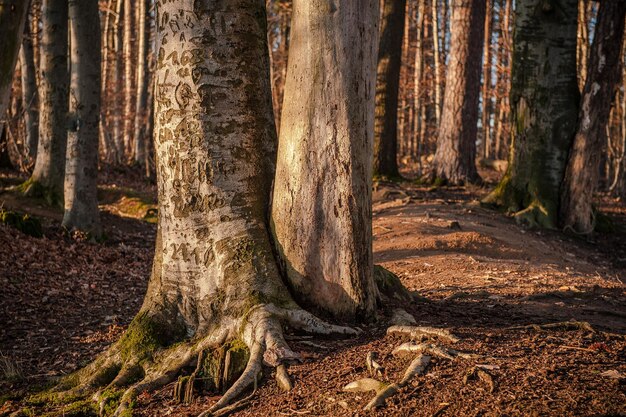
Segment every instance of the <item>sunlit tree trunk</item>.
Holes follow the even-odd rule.
[[[329,2],[325,0],[294,0],[292,32],[272,207],[272,223],[278,254],[290,285],[301,301],[338,316],[355,318],[357,314],[370,315],[375,307],[376,293],[372,276],[371,205],[373,135],[378,1],[364,0],[345,2]]]
[[[481,116],[483,151],[483,158],[490,158],[491,136],[491,127],[490,123],[491,119],[492,103],[491,93],[492,73],[492,37],[493,17],[494,13],[493,8],[493,0],[486,0],[486,11],[484,33],[484,42],[483,51],[484,57],[483,64],[482,87],[482,112]]]
[[[69,0],[71,66],[69,112],[69,125],[67,143],[67,156],[64,187],[65,207],[63,226],[70,231],[74,230],[86,233],[97,239],[101,234],[101,228],[97,197],[98,147],[100,104],[101,69],[100,28],[97,0]]]
[[[378,64],[375,102],[376,102],[374,134],[374,175],[393,178],[399,176],[397,160],[398,146],[397,112],[398,106],[398,96],[402,51],[402,39],[404,32],[406,0],[385,0],[381,18],[380,38],[378,54]]]
[[[435,117],[435,125],[438,129],[441,118],[442,96],[441,68],[440,61],[440,48],[439,27],[438,4],[438,0],[431,0],[431,14],[433,47],[434,75],[434,95]]]
[[[125,159],[124,124],[123,120],[124,100],[124,91],[123,87],[124,81],[123,73],[124,65],[123,55],[124,33],[122,26],[122,16],[124,12],[124,4],[125,0],[116,0],[116,11],[113,32],[113,46],[115,62],[111,69],[111,78],[113,86],[111,96],[112,100],[108,104],[113,110],[114,114],[111,118],[113,142],[115,146],[114,162],[118,164],[122,163]]]
[[[309,332],[355,334],[355,330],[325,323],[298,307],[292,299],[278,271],[269,233],[268,215],[276,149],[269,76],[265,7],[263,0],[231,0],[217,3],[193,0],[163,1],[158,2],[155,131],[159,209],[157,236],[153,269],[145,299],[140,311],[121,338],[91,364],[69,379],[76,384],[70,393],[85,396],[97,390],[95,399],[103,399],[105,389],[125,389],[115,416],[125,415],[137,395],[163,386],[173,381],[187,369],[202,368],[206,363],[204,379],[218,390],[229,388],[204,417],[230,403],[257,381],[264,364],[280,368],[299,357],[287,345],[282,332],[283,324]],[[176,384],[179,392],[193,391],[193,378],[188,374]]]
[[[577,133],[570,153],[563,183],[561,189],[560,224],[564,229],[584,234],[591,233],[595,226],[595,216],[592,205],[594,192],[597,187],[601,154],[604,149],[604,135],[609,117],[615,89],[620,80],[623,59],[620,48],[615,46],[621,44],[624,32],[624,21],[626,14],[626,2],[621,1],[611,2],[604,1],[600,3],[595,27],[594,38],[591,48],[587,77],[583,91]]]
[[[133,47],[134,43],[133,40],[135,32],[135,21],[136,5],[130,0],[124,0],[123,52],[124,74],[124,99],[123,122],[124,161],[128,158],[132,152],[131,146],[134,140],[133,134],[135,125],[134,120],[134,113],[136,102],[134,92],[134,84],[135,80],[134,73],[134,64],[136,56]],[[145,0],[138,0],[141,2]]]
[[[37,151],[38,135],[38,119],[39,115],[38,110],[38,98],[36,74],[34,56],[33,39],[35,35],[32,31],[32,25],[28,21],[25,26],[25,31],[20,54],[22,85],[22,96],[24,111],[24,116],[26,131],[26,136],[25,145],[29,158],[34,160]]]
[[[138,49],[139,53],[137,63],[137,90],[135,114],[134,139],[134,162],[145,168],[147,156],[147,142],[149,139],[146,135],[147,131],[148,105],[147,106],[150,73],[149,75],[148,58],[150,47],[150,38],[149,7],[151,0],[139,0],[140,6],[138,10],[139,18],[138,33],[139,37],[138,44]]]
[[[42,7],[42,41],[40,49],[41,78],[39,88],[39,138],[36,161],[33,173],[30,179],[22,185],[24,192],[29,195],[45,197],[49,204],[63,205],[63,194],[66,154],[67,134],[68,92],[69,81],[67,60],[68,50],[68,7],[67,0],[44,0]]]
[[[447,70],[443,112],[437,140],[437,148],[433,162],[433,177],[451,184],[463,184],[480,180],[475,166],[477,126],[483,41],[484,36],[485,4],[484,0],[453,0],[452,7],[450,63]]]
[[[0,50],[2,54],[0,57],[0,120],[4,119],[9,100],[14,71],[18,57],[22,41],[24,24],[25,24],[29,2],[22,0],[0,0]],[[2,134],[4,123],[0,123],[0,134]]]
[[[548,228],[557,228],[559,192],[570,147],[575,135],[578,116],[579,93],[577,83],[576,52],[577,10],[578,0],[562,0],[556,8],[540,0],[527,0],[516,5],[510,102],[512,114],[512,139],[508,170],[497,188],[485,199],[486,203],[495,205],[516,213],[516,219],[523,224]]]

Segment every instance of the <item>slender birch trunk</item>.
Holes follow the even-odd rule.
[[[134,139],[134,162],[145,168],[147,161],[147,142],[149,139],[146,134],[147,132],[147,105],[150,73],[148,65],[148,57],[150,50],[150,43],[149,7],[151,0],[139,0],[140,6],[138,10],[139,18],[138,33],[139,35],[138,48],[139,53],[137,63],[137,90],[135,114]]]

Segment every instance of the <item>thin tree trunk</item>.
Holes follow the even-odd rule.
[[[432,29],[433,49],[434,71],[434,89],[435,93],[434,97],[435,117],[435,126],[438,130],[441,118],[442,96],[441,68],[440,61],[440,44],[438,22],[439,22],[438,13],[438,0],[431,0]]]
[[[102,234],[97,197],[98,148],[100,104],[101,68],[101,38],[98,5],[97,0],[69,0],[71,60],[70,99],[69,101],[70,123],[67,141],[67,157],[64,187],[65,207],[63,226],[68,229],[87,233],[94,238],[99,238]]]
[[[22,98],[23,102],[26,133],[25,147],[29,157],[33,161],[36,156],[38,139],[38,131],[39,127],[38,118],[38,98],[36,73],[34,57],[32,25],[28,23],[25,26],[25,33],[20,54],[22,86]]]
[[[273,230],[277,249],[290,285],[301,301],[338,316],[355,318],[358,314],[371,315],[376,305],[376,292],[372,275],[371,206],[373,132],[378,1],[372,0],[345,2],[329,2],[325,0],[294,0],[292,37],[279,145],[272,211]]]
[[[114,138],[109,130],[110,126],[111,113],[111,104],[112,96],[109,90],[110,84],[109,63],[111,55],[110,50],[112,44],[114,43],[112,37],[112,23],[116,15],[113,10],[114,0],[108,0],[106,9],[104,15],[104,24],[102,40],[101,67],[102,67],[101,78],[101,104],[100,109],[101,113],[99,125],[99,141],[102,145],[103,150],[103,154],[106,160],[110,160],[116,154]]]
[[[591,0],[579,0],[578,10],[577,49],[578,75],[578,81],[579,89],[582,93],[587,77],[587,71],[589,55],[588,51],[589,39],[588,27],[589,21],[589,8],[591,5]]]
[[[150,36],[149,14],[150,4],[151,0],[140,0],[138,31],[139,35],[138,48],[139,52],[137,64],[137,91],[135,115],[134,138],[134,162],[145,168],[147,156],[147,143],[148,138],[146,134],[147,130],[147,106],[149,83],[149,68],[147,62],[150,49],[150,44],[149,40]]]
[[[29,2],[22,0],[0,0],[0,51],[2,51],[0,58],[0,134],[2,134],[4,124],[2,120],[5,116],[9,101],[10,93],[15,67],[22,42],[23,32],[28,10]]]
[[[483,150],[483,158],[490,158],[491,134],[491,128],[490,124],[492,107],[491,92],[492,54],[492,32],[494,11],[493,10],[493,0],[486,0],[486,12],[484,32],[484,43],[483,50],[484,56],[482,82],[482,113],[481,118]]]
[[[116,114],[112,117],[112,134],[115,148],[114,163],[119,164],[125,160],[124,135],[123,126],[124,94],[123,85],[124,81],[123,74],[124,63],[123,56],[124,32],[122,29],[122,16],[124,12],[124,4],[125,0],[117,0],[116,5],[116,14],[113,33],[114,47],[115,64],[112,68],[111,80],[113,84],[112,99],[108,104]]]
[[[516,5],[515,16],[514,47],[510,101],[512,110],[512,139],[508,170],[497,188],[485,199],[486,203],[495,205],[516,213],[518,222],[531,226],[553,228],[557,226],[559,191],[570,147],[575,135],[578,116],[579,93],[577,83],[576,52],[577,8],[578,0],[562,0],[558,8],[546,7],[544,0],[527,0]]]
[[[485,15],[485,0],[452,0],[451,42],[450,61],[447,72],[444,105],[437,141],[437,148],[433,162],[433,177],[451,184],[463,184],[480,180],[475,163],[478,110],[480,91],[480,82]]]
[[[381,20],[380,39],[378,55],[377,79],[375,101],[374,152],[374,175],[391,178],[399,177],[397,158],[398,148],[398,138],[397,119],[398,97],[402,52],[402,39],[404,32],[406,4],[406,0],[385,0]]]
[[[68,7],[67,0],[43,0],[42,11],[43,36],[41,46],[41,75],[39,90],[39,138],[36,161],[33,173],[30,179],[22,185],[22,189],[27,195],[44,197],[50,205],[63,205],[63,193],[65,170],[67,136],[68,86],[69,82],[67,61],[68,49]]]
[[[134,65],[135,59],[133,51],[133,35],[135,31],[135,8],[131,0],[124,0],[124,18],[123,51],[124,73],[124,99],[123,122],[124,161],[132,153],[132,146],[134,139],[133,135],[135,124],[135,111],[136,102],[134,94]]]
[[[589,62],[587,79],[584,86],[577,133],[571,150],[561,190],[560,222],[561,226],[576,233],[588,234],[592,232],[596,224],[592,205],[594,192],[597,187],[599,173],[598,168],[603,150],[604,134],[610,114],[615,89],[620,79],[622,63],[621,48],[615,47],[623,41],[626,2],[620,1],[611,2],[603,1],[599,7]]]
[[[415,119],[413,136],[415,141],[415,146],[411,155],[416,157],[418,166],[417,171],[418,178],[422,176],[421,157],[421,144],[424,139],[422,127],[425,123],[422,114],[422,94],[421,87],[423,72],[423,32],[425,8],[425,0],[417,0],[417,6],[416,41],[414,63],[414,88],[413,92],[414,100],[414,109]]]

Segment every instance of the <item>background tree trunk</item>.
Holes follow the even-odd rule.
[[[97,0],[69,0],[71,60],[71,74],[69,107],[70,119],[67,143],[67,152],[64,189],[65,207],[63,226],[68,229],[89,233],[92,237],[99,238],[102,233],[97,198],[98,152],[101,73],[100,25]]]
[[[14,71],[19,53],[23,35],[23,30],[26,19],[29,3],[28,1],[20,0],[0,0],[0,51],[2,51],[0,58],[0,134],[2,134],[4,123],[1,121],[4,119],[9,100]]]
[[[433,178],[439,178],[450,184],[462,184],[480,180],[475,166],[478,111],[485,15],[485,0],[452,0],[451,43],[450,57],[446,77],[446,85],[442,118],[439,128],[436,153],[433,162]]]
[[[280,258],[290,285],[301,301],[338,316],[354,318],[358,314],[370,315],[375,308],[376,292],[372,276],[371,205],[373,127],[378,1],[370,0],[347,2],[329,2],[325,0],[296,0],[293,4],[293,21],[287,78],[281,126],[272,212],[273,231]]]
[[[441,67],[440,56],[439,20],[438,7],[438,0],[431,0],[431,13],[433,49],[433,57],[434,65],[433,69],[434,73],[434,99],[435,121],[435,128],[438,129],[441,119],[442,97]]]
[[[33,25],[29,22],[25,25],[24,32],[24,37],[20,54],[22,86],[22,94],[26,132],[25,146],[29,156],[33,161],[36,156],[38,139],[38,119],[39,115],[38,110],[38,98],[36,73],[34,57],[33,38],[35,35],[32,30]]]
[[[576,65],[577,0],[562,0],[557,7],[542,0],[529,0],[516,4],[511,88],[512,126],[512,139],[508,170],[499,185],[484,201],[516,213],[516,219],[520,222],[532,226],[556,228],[557,222],[560,184],[563,178],[568,153],[576,131],[579,99]]]
[[[123,52],[124,74],[124,97],[123,126],[124,160],[126,160],[131,153],[131,146],[133,142],[134,124],[134,112],[136,104],[134,93],[134,63],[136,57],[133,50],[133,37],[135,30],[134,24],[135,8],[131,0],[124,0]]]
[[[484,44],[483,51],[484,57],[483,64],[482,87],[482,107],[481,124],[482,130],[483,158],[489,158],[491,155],[491,125],[492,99],[492,38],[494,14],[494,0],[486,0],[486,11],[484,33]]]
[[[43,34],[40,52],[41,77],[39,91],[39,140],[35,167],[30,180],[23,184],[23,189],[27,194],[35,196],[43,196],[49,204],[62,205],[66,155],[68,99],[68,85],[69,81],[67,61],[68,51],[68,9],[67,0],[44,0],[42,7]]]
[[[596,223],[592,205],[593,193],[597,187],[601,154],[605,149],[604,142],[606,126],[608,122],[615,89],[620,80],[623,59],[620,48],[615,47],[622,42],[624,31],[624,21],[626,14],[626,2],[622,1],[607,2],[603,0],[599,7],[588,67],[588,73],[582,96],[577,133],[570,154],[561,191],[560,221],[563,228],[579,233],[587,234],[592,232]]]
[[[380,38],[378,55],[377,78],[375,100],[374,153],[374,175],[393,178],[399,177],[397,159],[398,131],[397,127],[398,105],[398,96],[402,51],[402,38],[404,33],[406,0],[385,0],[381,18]]]
[[[137,63],[137,90],[134,133],[134,162],[145,168],[147,161],[147,140],[150,140],[146,135],[147,131],[148,117],[148,104],[147,106],[150,74],[150,70],[148,64],[148,57],[150,50],[150,26],[149,17],[151,0],[140,0],[138,34],[139,34],[138,49],[139,53]]]

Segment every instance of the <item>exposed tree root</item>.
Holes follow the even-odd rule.
[[[406,342],[394,349],[393,355],[399,355],[411,353],[428,353],[428,354],[450,360],[457,358],[468,359],[473,359],[480,358],[480,355],[464,353],[435,344],[429,343],[414,344],[410,342]]]
[[[376,395],[364,408],[364,410],[369,410],[383,406],[387,398],[392,396],[408,384],[415,376],[423,373],[430,361],[430,356],[420,354],[414,359],[408,367],[401,381],[397,383],[387,384],[371,378],[366,378],[352,382],[343,388],[345,391],[354,392],[360,392],[375,391]]]
[[[447,330],[438,328],[414,326],[405,326],[395,325],[388,328],[387,334],[398,333],[409,335],[413,339],[418,340],[431,337],[436,337],[441,340],[455,343],[459,341],[460,339]]]
[[[592,327],[590,323],[586,322],[572,321],[567,321],[563,322],[560,322],[544,324],[533,324],[518,326],[509,327],[508,330],[516,330],[533,329],[537,331],[546,330],[556,329],[571,330],[580,330],[587,331],[592,333],[596,333],[596,330]]]
[[[58,385],[51,393],[57,398],[85,398],[89,396],[100,405],[101,415],[107,409],[114,409],[113,416],[121,417],[129,414],[137,395],[145,391],[152,391],[177,380],[174,391],[175,397],[179,402],[190,403],[194,397],[194,382],[204,380],[218,390],[225,389],[223,396],[201,416],[221,416],[237,410],[248,402],[250,397],[237,401],[248,388],[256,385],[264,365],[276,368],[277,383],[283,390],[290,390],[293,386],[287,371],[287,365],[291,362],[300,360],[300,356],[289,347],[283,335],[283,325],[316,334],[331,335],[357,335],[360,331],[348,327],[332,325],[301,309],[278,307],[272,304],[259,304],[249,309],[246,315],[238,320],[226,319],[215,326],[216,330],[201,338],[168,345],[159,343],[157,337],[148,331],[136,334],[140,325],[133,322],[123,337],[91,364]],[[194,369],[189,375],[180,377],[191,365]],[[240,354],[241,349],[246,349],[249,354]]]

